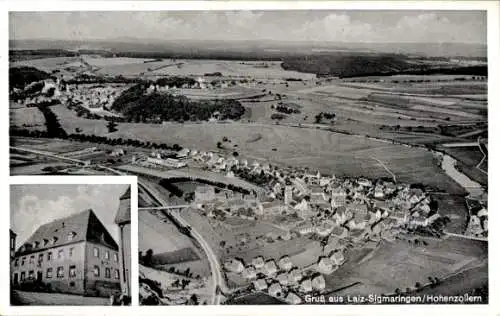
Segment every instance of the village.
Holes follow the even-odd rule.
[[[322,254],[313,260],[313,264],[306,266],[295,266],[289,256],[282,256],[279,260],[257,256],[248,262],[236,257],[225,260],[224,269],[228,278],[244,279],[250,286],[251,291],[262,292],[292,304],[301,304],[303,295],[325,293],[332,289],[325,288],[324,276],[332,274],[345,262],[349,246],[374,248],[381,240],[394,241],[402,233],[416,232],[421,233],[439,231],[447,223],[439,213],[437,203],[433,202],[429,194],[417,186],[406,184],[397,184],[389,179],[370,180],[365,178],[337,178],[333,175],[326,175],[297,168],[280,168],[267,163],[252,162],[232,156],[228,158],[214,152],[205,152],[192,149],[183,149],[175,155],[154,151],[149,156],[133,157],[134,163],[146,167],[160,170],[190,168],[202,168],[209,172],[223,174],[227,179],[240,176],[250,182],[259,183],[265,190],[261,192],[237,192],[206,184],[197,186],[192,197],[186,201],[208,218],[223,222],[229,218],[239,218],[251,221],[264,221],[280,227],[284,233],[278,236],[271,234],[267,237],[280,240],[302,239],[307,238],[320,241],[322,246]]]

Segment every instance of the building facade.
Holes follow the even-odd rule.
[[[91,209],[41,225],[16,252],[11,263],[11,285],[15,288],[76,294],[78,295],[107,297],[120,294],[120,276],[119,249],[117,244],[93,211]]]
[[[119,248],[121,269],[122,273],[121,278],[121,288],[122,294],[130,296],[131,294],[131,245],[131,217],[130,213],[131,207],[131,192],[129,187],[125,193],[120,198],[119,208],[115,218],[115,223],[118,225],[120,234],[120,246]]]

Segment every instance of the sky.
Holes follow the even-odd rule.
[[[115,11],[31,12],[11,12],[9,16],[10,39],[55,39],[62,40],[115,39],[126,38],[168,40],[188,39],[193,40],[253,40],[306,41],[420,43],[465,43],[486,44],[486,11],[422,11],[412,10],[372,11],[305,10],[301,11]]]
[[[16,243],[17,247],[26,241],[38,227],[53,220],[69,216],[91,208],[117,242],[119,242],[119,230],[114,221],[115,216],[118,209],[120,196],[125,192],[128,186],[127,184],[96,184],[88,185],[76,184],[72,185],[64,184],[31,184],[27,185],[11,185],[10,195],[11,219],[11,228],[17,235]]]

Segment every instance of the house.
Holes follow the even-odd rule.
[[[265,263],[263,258],[264,257],[261,256],[257,257],[252,260],[252,264],[256,269],[260,269],[264,267]]]
[[[252,279],[256,278],[257,274],[256,270],[254,266],[248,266],[243,270],[242,275],[242,277],[246,279]]]
[[[122,277],[120,278],[121,284],[121,290],[122,294],[130,296],[131,294],[131,253],[132,249],[131,244],[131,190],[130,185],[125,192],[119,197],[119,206],[114,221],[117,226],[118,224],[120,241],[119,244],[119,260],[121,265]]]
[[[294,268],[295,269],[290,270],[288,274],[288,284],[297,284],[302,278],[302,276],[298,269]]]
[[[289,283],[288,274],[287,272],[283,272],[279,274],[278,274],[277,278],[276,278],[279,283],[284,286],[287,286]]]
[[[327,220],[323,222],[318,226],[316,228],[316,234],[320,236],[321,237],[325,237],[329,235],[332,232],[335,225],[334,225],[333,221],[329,220]]]
[[[341,207],[337,208],[333,217],[334,218],[336,222],[342,224],[349,220],[353,217],[353,213],[349,210],[348,210],[344,207]]]
[[[236,273],[240,273],[244,270],[244,266],[241,260],[233,258],[228,260],[224,263],[224,267],[227,271]]]
[[[368,222],[369,224],[373,224],[380,220],[382,218],[382,214],[380,210],[378,209],[374,212],[369,212],[369,217]]]
[[[374,191],[374,198],[376,198],[380,199],[384,198],[385,194],[383,187],[379,186],[377,186]]]
[[[302,299],[296,294],[292,292],[289,292],[285,299],[289,304],[291,304],[296,305],[301,303],[302,301]]]
[[[324,187],[322,187],[318,185],[313,185],[309,187],[311,200],[326,201],[327,199],[326,194],[323,188]]]
[[[280,284],[281,283],[276,282],[274,283],[272,283],[268,290],[269,295],[277,297],[282,296],[282,288]]]
[[[274,260],[269,260],[264,264],[263,271],[264,274],[269,277],[277,273],[278,269]]]
[[[293,207],[294,210],[298,211],[301,217],[305,218],[309,217],[310,209],[310,208],[309,204],[306,199],[302,199],[298,204]]]
[[[14,254],[14,259],[11,263],[11,283],[14,289],[27,284],[43,284],[45,288],[50,287],[53,292],[69,293],[78,295],[107,297],[121,294],[121,267],[119,257],[119,246],[93,211],[89,209],[82,212],[41,225]]]
[[[259,291],[263,291],[267,289],[267,287],[268,287],[265,279],[258,279],[253,282],[253,287],[254,285],[255,290]]]
[[[361,186],[366,187],[370,187],[372,186],[372,182],[370,180],[363,178],[359,178],[357,181],[357,183]]]
[[[346,198],[347,194],[346,194],[345,190],[340,187],[333,189],[331,195],[331,206],[335,208],[337,207],[341,207],[345,206],[346,202]]]
[[[324,274],[331,274],[333,271],[334,266],[333,265],[330,259],[326,257],[324,257],[320,259],[317,265],[317,272]]]
[[[408,222],[409,219],[408,216],[409,215],[407,211],[399,209],[395,209],[389,216],[389,218],[395,219],[398,223],[398,225],[402,225]]]
[[[313,290],[312,283],[311,279],[307,278],[300,282],[300,290],[305,293],[308,293],[312,291]]]
[[[346,210],[352,212],[353,216],[357,217],[355,218],[359,218],[363,217],[368,214],[368,209],[366,204],[358,203],[347,204]]]
[[[307,186],[307,185],[303,180],[296,178],[292,180],[292,182],[297,190],[301,193],[299,194],[305,195],[309,193]]]
[[[345,259],[345,258],[342,251],[336,251],[330,255],[330,259],[332,263],[338,266],[342,265],[344,263]]]
[[[345,227],[339,226],[335,227],[334,227],[331,234],[332,234],[332,237],[339,239],[347,237],[348,233],[348,231]]]
[[[314,232],[315,231],[315,227],[309,222],[303,222],[296,227],[296,230],[302,235],[306,235]]]
[[[348,223],[348,227],[352,230],[359,229],[357,230],[362,230],[366,227],[367,221],[367,220],[356,218],[352,218]]]
[[[322,274],[318,275],[312,279],[312,287],[317,290],[321,291],[321,290],[325,289],[326,283],[324,278]]]
[[[359,229],[357,228],[351,230],[349,236],[352,240],[352,241],[357,242],[361,241],[367,236],[368,232],[363,229]]]
[[[288,271],[292,268],[293,265],[291,261],[289,256],[284,256],[279,260],[278,265],[281,270]]]
[[[280,200],[273,200],[275,201],[267,202],[263,202],[259,203],[258,207],[260,208],[260,212],[264,215],[279,215],[284,211],[286,212],[287,208],[286,205],[282,204]]]
[[[182,159],[188,157],[189,153],[190,153],[190,149],[186,148],[184,148],[176,154],[176,157],[180,159]]]
[[[480,217],[486,217],[488,216],[487,209],[483,207],[484,208],[480,208],[482,209],[478,211],[477,216]]]

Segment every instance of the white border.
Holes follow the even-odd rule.
[[[405,10],[488,10],[488,41],[489,85],[488,94],[490,118],[500,117],[498,91],[500,86],[499,73],[499,35],[499,3],[495,1],[416,1],[400,2],[390,1],[386,2],[376,1],[337,2],[323,1],[274,1],[173,1],[169,2],[151,1],[59,1],[6,0],[8,2],[0,1],[0,21],[4,23],[0,31],[0,93],[5,101],[3,110],[8,111],[6,104],[8,93],[8,11],[108,11],[121,10],[126,11],[175,10],[250,10],[348,9],[379,10],[384,9]],[[101,315],[117,314],[122,315],[164,315],[168,313],[174,315],[197,316],[201,313],[208,315],[289,315],[357,315],[361,314],[382,315],[432,315],[447,312],[459,315],[500,315],[500,305],[496,298],[500,298],[499,260],[496,254],[500,233],[495,228],[500,219],[496,206],[500,205],[498,183],[492,174],[499,174],[499,165],[494,164],[499,152],[495,141],[489,144],[490,159],[489,170],[489,215],[490,219],[489,266],[490,302],[489,306],[439,305],[359,306],[320,305],[296,306],[206,306],[135,307],[115,309],[114,307],[81,307],[77,308],[59,307],[21,307],[5,308],[9,305],[8,295],[4,296],[5,287],[1,289],[0,315],[88,315],[94,313]],[[0,157],[4,179],[9,179],[8,137],[0,138],[4,152]],[[0,243],[0,250],[6,255],[8,247],[6,232],[9,221],[5,206],[0,228],[5,234]],[[489,124],[490,137],[493,141],[500,139],[499,127],[495,124]],[[137,224],[132,224],[132,245],[137,247]],[[8,182],[2,182],[0,185],[2,197],[9,196]],[[0,266],[2,280],[9,280],[5,276],[7,261],[2,259]],[[3,115],[3,133],[8,133],[9,120],[8,115]],[[132,281],[138,282],[136,269],[132,268]],[[132,251],[132,267],[137,261],[137,252]],[[133,214],[136,214],[136,207],[132,206]],[[133,296],[133,304],[137,303],[137,298]],[[10,177],[10,181],[18,181],[14,177]],[[44,177],[41,182],[49,181]],[[133,195],[132,202],[138,197]],[[134,283],[133,291],[138,287]]]
[[[129,184],[131,187],[131,227],[131,289],[132,305],[138,305],[138,271],[137,267],[138,257],[138,252],[133,250],[138,248],[137,209],[137,196],[138,188],[136,176],[91,176],[69,175],[67,176],[16,176],[10,177],[8,185],[33,184],[119,184]],[[5,315],[26,315],[35,313],[38,315],[46,314],[53,315],[60,311],[62,315],[72,314],[78,312],[82,312],[88,315],[93,310],[101,312],[106,310],[111,311],[119,309],[121,314],[121,308],[110,306],[86,306],[82,307],[56,306],[9,306],[10,302],[10,289],[8,285],[10,278],[10,264],[6,257],[0,261],[0,279],[4,280],[1,291],[2,310],[0,310],[0,314]],[[7,238],[2,238],[1,243],[1,249],[6,254],[9,247]],[[10,226],[10,210],[6,219],[1,225]],[[9,189],[6,200],[10,209],[10,187]],[[2,226],[2,231],[7,232],[7,228]]]

